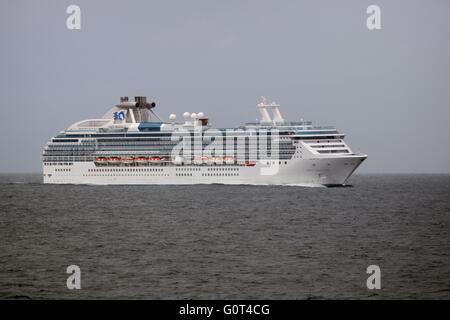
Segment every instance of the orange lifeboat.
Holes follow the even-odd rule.
[[[159,157],[152,157],[147,160],[151,163],[159,163],[161,162],[161,158]]]
[[[212,157],[205,157],[205,158],[204,162],[209,165],[214,165],[214,159],[216,158]]]
[[[223,164],[224,162],[223,158],[221,157],[213,157],[212,160],[215,164]]]
[[[144,165],[148,163],[149,159],[146,157],[137,157],[135,160],[136,163],[140,165]]]
[[[108,158],[104,157],[97,157],[94,162],[97,165],[106,165],[108,162]]]
[[[107,163],[111,165],[117,165],[121,163],[121,158],[117,157],[118,156],[115,156],[107,158]]]
[[[252,167],[256,165],[256,163],[254,162],[249,161],[245,161],[244,164],[244,166],[248,166]]]
[[[126,156],[121,158],[122,163],[126,165],[130,165],[134,163],[134,158],[132,157]]]
[[[199,165],[203,164],[203,160],[202,158],[204,157],[197,156],[199,157],[195,157],[193,161],[195,163],[193,164]]]
[[[234,157],[228,156],[224,156],[226,157],[223,157],[224,162],[227,164],[234,164]]]

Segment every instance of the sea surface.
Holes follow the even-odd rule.
[[[140,299],[437,299],[450,299],[450,175],[355,175],[350,181],[351,187],[331,188],[314,188],[287,186],[236,186],[214,185],[179,186],[103,186],[43,185],[41,175],[0,175],[0,298],[65,299],[123,298]],[[69,290],[66,285],[68,265],[78,265],[81,270],[81,290]],[[368,265],[378,265],[381,270],[381,290],[369,290],[366,285]]]

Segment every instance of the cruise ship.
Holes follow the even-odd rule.
[[[43,151],[43,182],[53,184],[93,184],[97,185],[164,184],[237,184],[270,185],[331,186],[342,186],[368,155],[353,152],[344,140],[344,134],[329,126],[317,126],[308,121],[288,121],[283,118],[279,105],[264,98],[257,105],[260,115],[259,121],[245,124],[235,128],[213,128],[207,115],[202,112],[186,112],[178,119],[175,113],[170,114],[167,121],[161,120],[154,111],[156,104],[147,100],[146,96],[137,96],[132,100],[125,96],[101,118],[84,120],[75,123],[49,140]]]

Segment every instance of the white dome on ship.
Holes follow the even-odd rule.
[[[197,120],[197,115],[194,111],[191,115],[191,119],[195,120],[196,118]]]
[[[184,118],[189,118],[190,117],[190,113],[188,112],[186,112],[183,114]]]
[[[172,120],[176,120],[176,115],[177,114],[173,113],[171,115],[170,113],[169,119]]]
[[[199,112],[198,115],[199,118],[203,118],[205,116],[203,112]]]

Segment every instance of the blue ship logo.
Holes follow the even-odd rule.
[[[124,120],[125,117],[124,112],[120,111],[121,112],[114,112],[113,115],[114,120]]]

